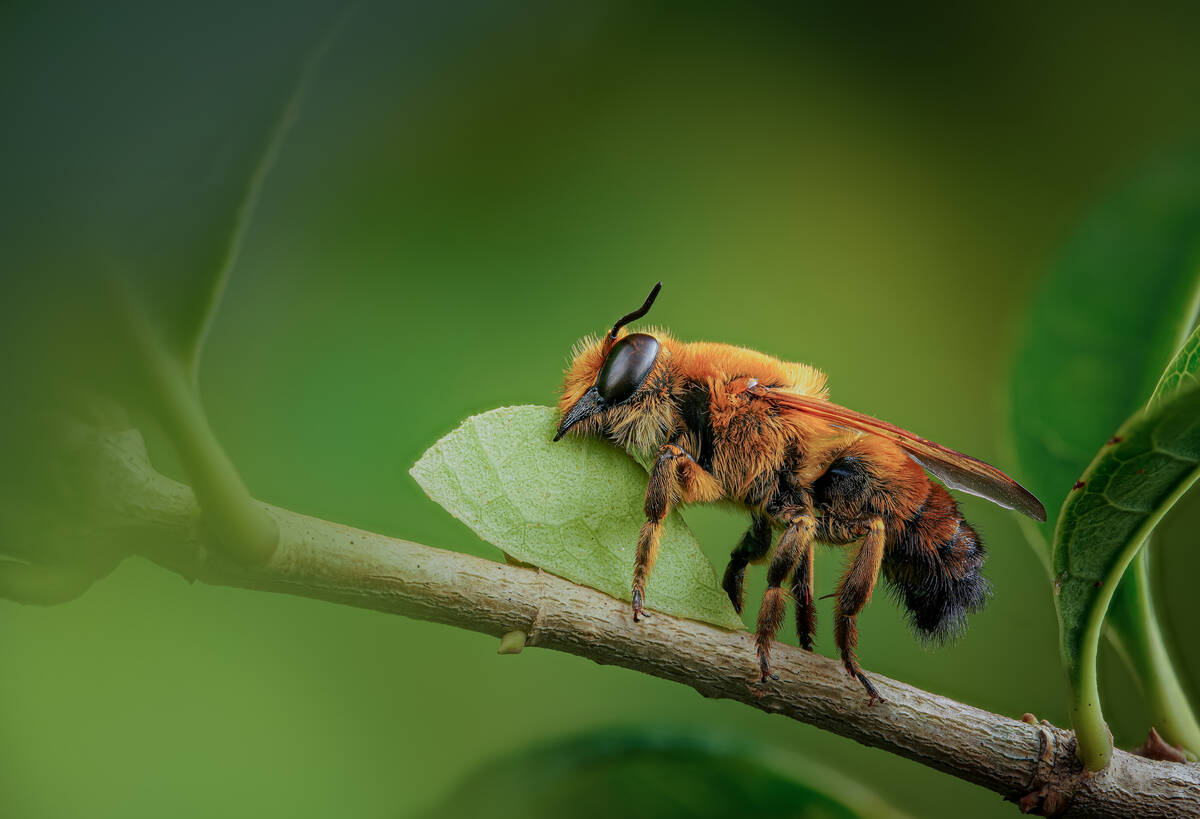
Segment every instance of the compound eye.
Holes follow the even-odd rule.
[[[620,403],[628,399],[644,381],[651,370],[659,352],[659,342],[651,335],[638,333],[627,335],[616,343],[609,353],[598,375],[596,387],[604,401],[611,405]]]

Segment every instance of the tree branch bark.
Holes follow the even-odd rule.
[[[633,623],[627,603],[538,570],[513,566],[378,535],[266,505],[262,508],[279,524],[279,546],[266,564],[237,565],[205,546],[207,535],[192,490],[153,472],[136,431],[100,436],[92,484],[109,499],[104,528],[147,558],[193,581],[309,597],[442,623],[499,637],[516,629],[527,633],[527,645],[576,654],[603,664],[617,665],[687,685],[706,697],[733,699],[769,713],[777,713],[913,760],[994,791],[1036,813],[1084,817],[1179,817],[1200,815],[1200,765],[1154,761],[1117,750],[1108,769],[1088,776],[1075,758],[1073,734],[1044,722],[1036,725],[992,713],[873,674],[886,703],[872,705],[835,661],[781,644],[772,655],[778,682],[759,683],[752,635],[658,613],[649,622]]]

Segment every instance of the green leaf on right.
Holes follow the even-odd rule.
[[[1046,525],[1022,521],[1033,547],[1047,559],[1056,513],[1085,467],[1120,424],[1146,402],[1183,339],[1190,333],[1200,306],[1200,151],[1164,159],[1150,164],[1127,185],[1092,211],[1073,233],[1037,290],[1012,372],[1011,434],[1021,468],[1018,477],[1045,505],[1051,517]]]
[[[903,814],[858,783],[809,760],[781,751],[765,750],[740,742],[689,732],[649,729],[602,731],[562,740],[492,762],[475,771],[443,801],[424,815],[431,817],[468,816],[483,819],[617,819],[726,819],[749,816],[777,819],[903,819]]]
[[[552,443],[558,420],[557,411],[540,405],[499,408],[470,418],[431,447],[409,471],[426,493],[482,538],[515,559],[624,600],[630,600],[636,544],[643,521],[647,473],[623,451],[601,440],[571,437]],[[715,571],[677,510],[666,518],[658,558],[646,590],[647,608],[732,629],[743,629],[743,623],[718,583]]]
[[[1125,423],[1089,467],[1065,503],[1056,533],[1053,557],[1056,601],[1061,621],[1064,656],[1075,695],[1072,708],[1086,767],[1094,771],[1107,765],[1111,750],[1103,723],[1095,681],[1098,640],[1111,597],[1127,566],[1164,514],[1200,477],[1200,385],[1163,398]],[[1089,729],[1098,736],[1088,737]]]
[[[1197,339],[1188,340],[1200,309],[1200,151],[1192,151],[1149,162],[1130,182],[1090,212],[1070,238],[1036,291],[1012,374],[1010,428],[1020,467],[1017,476],[1044,502],[1051,515],[1046,525],[1020,520],[1031,545],[1053,574],[1051,545],[1064,502],[1077,503],[1071,488],[1125,420],[1140,413],[1153,393],[1163,397],[1194,379]],[[1103,595],[1056,596],[1065,654],[1074,689],[1072,716],[1087,716],[1088,725],[1074,724],[1081,737],[1080,755],[1095,765],[1110,752],[1110,740],[1100,715],[1097,682],[1079,675],[1094,663],[1082,662],[1081,655],[1095,656],[1101,622],[1129,666],[1143,694],[1150,721],[1170,743],[1200,752],[1200,730],[1173,665],[1155,613],[1148,576],[1148,550],[1143,549],[1121,579],[1127,560],[1102,582]],[[1081,519],[1071,533],[1076,542],[1106,533]],[[1114,551],[1102,542],[1096,549]],[[1144,539],[1131,547],[1136,554]]]

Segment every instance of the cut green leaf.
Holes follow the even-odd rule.
[[[901,819],[904,815],[858,783],[800,756],[691,732],[645,729],[592,733],[543,746],[495,761],[472,773],[449,797],[426,814],[430,817],[467,816],[483,819],[557,819],[568,816],[584,819],[661,819],[750,816],[807,819]]]
[[[1102,716],[1096,681],[1096,663],[1100,631],[1110,600],[1127,566],[1166,512],[1200,476],[1200,386],[1173,394],[1134,416],[1119,429],[1111,444],[1097,456],[1067,500],[1056,530],[1053,563],[1064,654],[1073,691],[1072,714],[1079,743],[1078,756],[1091,771],[1105,767],[1111,755],[1111,740]]]
[[[571,438],[552,444],[557,422],[557,412],[544,406],[522,406],[497,409],[471,418],[431,447],[410,471],[426,493],[485,540],[515,559],[629,601],[636,543],[643,518],[647,473],[622,451],[603,441]],[[735,629],[743,625],[718,582],[713,568],[677,511],[667,517],[658,559],[647,589],[647,608]]]

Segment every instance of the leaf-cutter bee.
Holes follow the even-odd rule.
[[[682,343],[659,331],[628,333],[622,328],[647,314],[662,285],[658,283],[640,308],[618,320],[602,338],[586,337],[575,346],[560,400],[561,419],[555,441],[567,434],[601,435],[631,452],[654,458],[645,499],[646,520],[638,539],[632,585],[633,620],[643,615],[646,583],[655,561],[663,520],[674,504],[729,500],[751,512],[750,526],[733,551],[721,584],[740,614],[746,566],[767,558],[776,528],[782,531],[770,561],[756,631],[757,660],[763,683],[770,677],[770,646],[785,613],[784,584],[790,582],[800,646],[811,651],[815,617],[813,582],[814,543],[857,546],[835,593],[834,638],[847,672],[864,685],[872,703],[881,698],[856,661],[857,616],[869,600],[880,571],[906,610],[917,635],[929,640],[946,640],[962,630],[967,614],[981,609],[991,589],[981,572],[985,546],[945,487],[967,491],[1044,522],[1046,512],[1037,498],[995,467],[829,401],[825,374],[805,364],[785,362],[749,349],[718,343]]]

